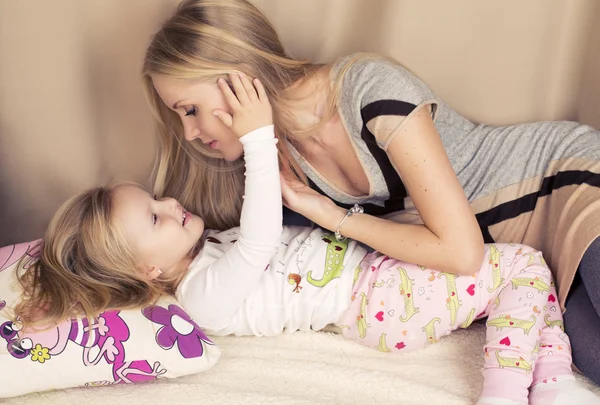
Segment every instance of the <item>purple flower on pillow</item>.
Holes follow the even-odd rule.
[[[142,310],[143,315],[153,322],[158,324],[163,325],[158,331],[156,335],[156,340],[159,346],[166,350],[172,349],[176,342],[178,349],[184,358],[192,358],[201,357],[203,353],[203,342],[210,344],[214,344],[212,342],[186,312],[177,305],[171,304],[168,309],[154,305],[146,307]]]

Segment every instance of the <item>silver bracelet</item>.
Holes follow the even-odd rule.
[[[348,238],[341,235],[340,231],[341,227],[347,218],[355,214],[360,214],[364,213],[364,211],[363,207],[357,204],[354,205],[354,206],[347,210],[346,214],[343,219],[339,223],[335,232],[335,238],[340,242],[344,241]]]

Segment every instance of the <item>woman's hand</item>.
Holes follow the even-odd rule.
[[[288,179],[280,173],[283,202],[285,206],[298,213],[304,216],[313,222],[329,230],[334,231],[345,214],[345,210],[337,205],[329,198],[320,194],[303,183],[295,179]]]
[[[220,109],[213,110],[213,114],[216,116],[240,138],[249,133],[259,128],[273,124],[272,109],[264,88],[258,79],[255,79],[251,82],[247,76],[240,74],[229,74],[234,92],[223,78],[218,79],[218,85],[223,93],[232,111],[232,114]]]

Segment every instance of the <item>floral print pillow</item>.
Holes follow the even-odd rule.
[[[96,386],[150,381],[159,378],[172,378],[203,371],[211,367],[219,359],[220,351],[181,307],[173,297],[163,297],[153,305],[138,310],[116,310],[104,312],[91,322],[86,319],[73,319],[56,327],[33,330],[23,330],[17,319],[13,319],[11,311],[21,295],[15,274],[33,263],[40,252],[40,240],[0,248],[0,368],[2,372],[0,387],[0,398],[16,396],[32,392],[80,386]]]

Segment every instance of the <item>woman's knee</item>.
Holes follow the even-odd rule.
[[[597,313],[600,314],[600,238],[597,238],[586,251],[579,265],[578,271],[581,283],[585,286],[585,289],[590,300]],[[574,285],[573,290],[574,291],[576,287]]]
[[[596,238],[592,243],[585,252],[580,263],[578,271],[582,278],[584,282],[590,282],[595,281],[600,289],[600,238]]]

